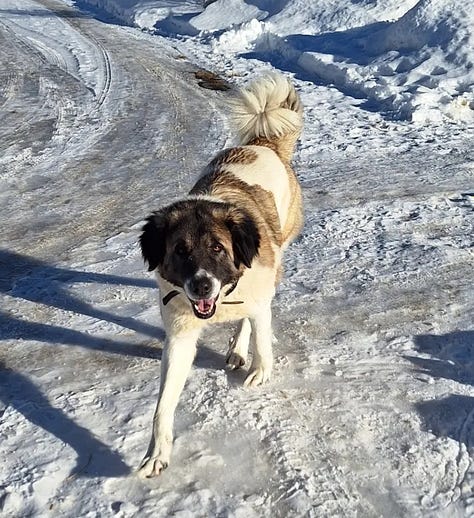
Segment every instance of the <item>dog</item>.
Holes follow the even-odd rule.
[[[250,343],[253,350],[252,362],[244,386],[255,387],[269,380],[272,370],[272,322],[271,302],[281,275],[283,251],[300,232],[303,222],[301,188],[290,164],[296,143],[302,130],[303,108],[294,86],[281,74],[269,73],[241,90],[231,100],[233,121],[237,126],[240,145],[222,151],[211,161],[187,196],[151,214],[143,227],[140,242],[143,257],[150,271],[155,271],[161,299],[160,309],[167,337],[162,356],[160,389],[149,448],[138,471],[142,477],[152,477],[161,473],[169,464],[172,449],[174,413],[193,362],[200,333],[205,326],[216,322],[239,321],[237,331],[231,342],[226,361],[229,368],[237,369],[245,365]]]

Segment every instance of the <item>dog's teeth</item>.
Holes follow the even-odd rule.
[[[197,312],[202,315],[208,315],[212,312],[213,308],[212,307],[205,311],[201,311],[199,308],[199,304],[195,304],[197,303],[193,304],[193,305]]]

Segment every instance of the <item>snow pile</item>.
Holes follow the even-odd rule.
[[[308,80],[334,86],[347,95],[366,100],[366,107],[389,115],[395,118],[421,122],[430,121],[440,121],[445,117],[474,122],[472,87],[474,83],[473,63],[474,59],[474,14],[459,0],[421,0],[395,22],[367,22],[360,27],[308,35],[304,34],[282,35],[272,30],[256,41],[255,48],[256,55],[293,71]]]
[[[210,44],[213,52],[218,55],[220,54],[231,53],[235,54],[252,51],[256,40],[267,33],[268,29],[266,23],[253,19],[247,23],[243,24],[237,28],[226,31],[221,35],[211,40]]]
[[[305,0],[298,0],[274,2],[273,0],[262,0],[257,4],[266,10],[279,35],[302,34],[319,34],[337,31],[344,31],[382,21],[390,21],[400,18],[409,9],[415,5],[418,0],[372,0],[309,2]]]
[[[474,98],[472,92],[474,81],[474,11],[464,2],[457,0],[421,0],[400,19],[374,34],[372,38],[367,38],[363,43],[366,51],[376,57],[377,63],[384,62],[393,72],[395,79],[392,83],[395,88],[401,79],[406,83],[397,90],[413,94],[406,104],[412,106],[412,119],[419,120],[437,118],[437,110],[455,119],[474,120]]]
[[[462,0],[404,0],[400,2],[389,0],[350,2],[322,2],[253,0],[218,0],[214,2],[184,1],[86,0],[128,22],[170,37],[183,38],[194,51],[201,45],[203,54],[211,49],[216,62],[240,55],[258,59],[293,72],[303,79],[336,88],[345,95],[361,100],[362,107],[391,118],[418,122],[452,120],[474,122],[474,98],[472,92],[474,84],[474,11]]]
[[[183,1],[179,0],[65,0],[65,2],[71,5],[75,5],[80,8],[89,7],[93,10],[97,10],[102,15],[110,15],[115,19],[127,24],[136,26],[140,28],[152,30],[156,24],[165,21],[170,21],[174,28],[175,34],[181,34],[187,18],[195,16],[203,11],[203,4],[202,0],[187,0]]]
[[[215,31],[228,28],[234,25],[239,25],[263,17],[267,14],[254,6],[246,3],[242,0],[217,0],[209,5],[202,13],[190,20],[191,25],[200,30],[207,31]]]

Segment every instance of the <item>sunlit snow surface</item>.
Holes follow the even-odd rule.
[[[474,231],[473,107],[474,11],[462,0],[387,1],[218,0],[203,7],[202,2],[110,0],[2,0],[0,7],[0,214],[3,225],[0,255],[0,514],[7,516],[228,516],[243,517],[316,516],[329,517],[466,516],[474,513]],[[196,362],[178,407],[172,464],[160,478],[143,482],[133,473],[147,447],[158,386],[163,331],[157,307],[158,294],[140,256],[136,241],[145,215],[185,193],[213,153],[235,142],[225,111],[226,93],[199,88],[194,73],[197,68],[210,69],[235,86],[274,67],[293,77],[305,106],[305,129],[293,163],[305,191],[306,225],[300,237],[287,251],[285,276],[274,303],[275,373],[271,382],[255,391],[241,388],[245,373],[224,371],[224,358],[232,326],[211,327],[202,338]]]

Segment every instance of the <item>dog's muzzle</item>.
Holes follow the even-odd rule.
[[[195,275],[185,282],[184,287],[185,292],[191,303],[194,312],[197,317],[203,319],[207,319],[212,317],[216,310],[216,303],[220,293],[221,283],[214,276],[203,270],[199,270]]]

